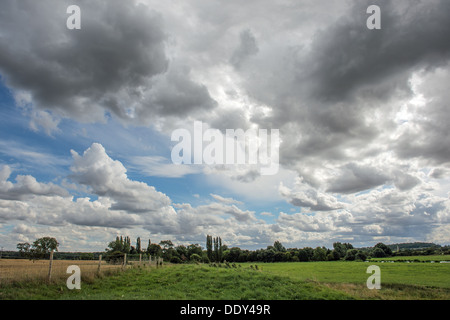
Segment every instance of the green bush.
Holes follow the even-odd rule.
[[[365,261],[367,259],[367,255],[363,252],[362,251],[358,251],[355,257],[355,260],[360,260]]]
[[[170,260],[171,263],[176,263],[174,264],[182,263],[182,260],[177,256],[172,256]]]
[[[190,260],[193,262],[199,262],[203,259],[197,254],[193,254],[190,256]]]
[[[357,256],[358,250],[356,249],[350,249],[349,251],[348,249],[344,258],[345,260],[350,261],[354,261],[356,258],[356,254]]]
[[[381,248],[377,247],[372,250],[372,257],[377,258],[381,258],[386,257],[386,253]]]

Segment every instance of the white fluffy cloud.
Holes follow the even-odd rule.
[[[72,173],[71,178],[80,184],[89,186],[96,195],[110,198],[113,202],[110,209],[117,210],[124,210],[128,212],[154,212],[163,207],[170,205],[170,199],[165,195],[155,190],[155,188],[144,183],[128,179],[125,168],[121,162],[113,160],[107,155],[105,150],[101,144],[95,143],[86,150],[82,156],[72,150],[72,155],[74,159],[74,164],[71,168]]]
[[[36,180],[33,176],[27,175],[17,175],[16,179],[16,184],[8,180],[12,172],[11,168],[5,164],[0,171],[0,199],[16,200],[20,200],[26,197],[34,196],[51,195],[68,196],[68,192],[64,189],[52,183],[41,183]]]

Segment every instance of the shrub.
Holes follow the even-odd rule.
[[[375,258],[382,258],[386,256],[386,254],[381,248],[377,247],[372,250],[372,254],[371,255]]]
[[[175,264],[182,263],[182,261],[179,257],[175,256],[172,256],[170,260],[171,263],[177,263]]]
[[[190,256],[190,260],[193,262],[199,262],[203,259],[197,254],[193,254]]]
[[[358,251],[355,257],[356,260],[360,260],[365,261],[367,259],[367,255],[363,252],[362,251]]]
[[[349,249],[351,250],[347,250],[346,254],[344,258],[344,259],[348,261],[352,261],[355,260],[356,256],[358,252],[358,250],[356,249]]]

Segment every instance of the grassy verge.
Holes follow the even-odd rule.
[[[46,285],[26,284],[11,286],[2,289],[2,299],[54,299],[101,300],[139,300],[143,299],[160,300],[278,300],[312,300],[353,299],[350,295],[329,287],[313,283],[296,280],[247,268],[228,269],[194,265],[173,265],[158,269],[136,268],[100,279],[96,279],[89,283],[82,283],[81,290],[69,290],[61,284]]]

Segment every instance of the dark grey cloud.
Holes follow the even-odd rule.
[[[446,35],[450,29],[450,22],[448,18],[450,11],[450,5],[448,1],[408,1],[407,8],[405,2],[391,1],[355,1],[352,10],[334,25],[320,33],[313,45],[314,62],[312,72],[312,80],[317,82],[315,89],[316,98],[328,101],[339,101],[346,100],[355,92],[374,98],[383,98],[392,94],[396,90],[401,89],[408,90],[407,82],[409,74],[413,68],[432,68],[446,64],[450,55],[450,44],[446,39]],[[369,5],[379,5],[381,9],[382,25],[382,30],[369,30],[365,27],[368,16],[366,10]]]
[[[340,171],[340,175],[331,181],[327,192],[336,193],[354,193],[370,189],[382,185],[388,181],[389,181],[389,176],[377,168],[363,166],[353,163],[348,163]]]
[[[193,81],[189,77],[190,73],[188,67],[175,67],[168,72],[163,80],[157,83],[153,89],[148,92],[147,96],[143,101],[143,106],[137,110],[138,115],[147,118],[149,114],[164,116],[175,116],[180,117],[188,115],[192,115],[201,110],[212,110],[217,106],[217,102],[210,97],[207,87],[203,84],[199,84]]]
[[[311,38],[300,40],[297,45],[283,45],[272,51],[272,60],[266,59],[269,53],[266,47],[260,45],[259,60],[255,58],[247,75],[243,74],[245,87],[253,98],[272,108],[271,116],[251,118],[261,126],[279,128],[284,137],[280,159],[284,165],[304,166],[310,160],[314,163],[326,161],[339,163],[355,160],[385,151],[383,144],[390,144],[384,133],[398,129],[394,119],[400,101],[413,96],[410,80],[413,73],[422,70],[429,72],[446,65],[450,59],[450,44],[446,39],[450,29],[450,5],[447,1],[437,0],[432,2],[418,1],[355,1],[350,3],[347,11],[334,21],[324,23]],[[382,30],[370,30],[366,28],[367,7],[372,4],[378,4],[382,11]],[[414,140],[412,135],[405,135],[398,144],[399,151],[406,157],[414,152],[417,142],[402,150],[402,145]],[[436,134],[430,129],[418,132],[427,136]],[[448,155],[445,149],[435,156],[443,158]],[[439,141],[430,136],[426,139],[434,145]],[[422,147],[424,156],[427,151],[425,142]]]
[[[394,183],[397,188],[402,191],[406,191],[410,190],[421,183],[422,181],[418,178],[407,173],[403,172],[399,170],[399,171],[395,172],[394,175]]]
[[[185,74],[168,74],[167,85],[160,86],[160,92],[151,92],[154,97],[147,98],[149,90],[155,86],[155,82],[163,80],[169,68],[169,59],[166,53],[167,34],[164,30],[163,17],[146,5],[131,1],[78,1],[77,5],[81,7],[81,30],[70,30],[66,29],[67,7],[73,2],[48,0],[39,2],[26,0],[20,2],[5,0],[2,4],[0,19],[1,36],[0,41],[0,71],[4,77],[8,86],[18,90],[24,90],[31,93],[33,105],[41,109],[51,110],[63,117],[69,117],[84,121],[102,121],[105,113],[110,113],[126,121],[148,123],[149,119],[141,117],[146,115],[184,114],[194,108],[214,108],[214,103],[205,87],[194,82]],[[168,93],[177,93],[174,97]]]
[[[239,46],[235,50],[232,55],[230,62],[235,68],[240,68],[241,64],[247,59],[253,55],[257,54],[259,50],[257,44],[255,37],[250,30],[245,30],[241,32]]]
[[[434,168],[429,174],[429,176],[435,179],[440,179],[444,178],[448,176],[450,172],[450,170],[446,168]]]

